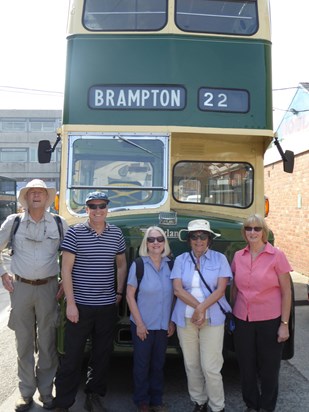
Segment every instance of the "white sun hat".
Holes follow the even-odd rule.
[[[27,185],[20,190],[18,198],[18,202],[20,203],[23,208],[28,209],[28,205],[26,197],[26,195],[29,189],[36,188],[44,189],[48,192],[48,197],[46,203],[46,210],[52,204],[55,198],[56,193],[56,189],[54,188],[47,187],[45,182],[39,179],[33,179],[33,180],[27,183]]]
[[[202,219],[197,219],[199,220],[193,220],[188,223],[188,227],[187,231],[190,232],[199,231],[203,231],[211,233],[214,237],[219,237],[222,235],[212,231],[210,227],[210,223],[206,220]]]

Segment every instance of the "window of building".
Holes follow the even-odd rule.
[[[167,0],[104,0],[86,0],[84,8],[83,23],[88,30],[95,31],[156,31],[161,29],[166,25],[167,19]]]
[[[27,162],[28,160],[28,149],[24,148],[4,148],[0,149],[0,161],[3,162]]]
[[[35,120],[31,119],[30,122],[29,126],[29,130],[32,132],[51,132],[56,131],[57,127],[59,127],[59,121],[55,120],[57,119],[51,120],[40,120],[42,119]]]
[[[26,120],[23,120],[12,119],[8,120],[2,120],[2,131],[5,132],[22,132],[26,131]]]

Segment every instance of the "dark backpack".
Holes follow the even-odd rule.
[[[21,219],[21,215],[19,213],[15,218],[11,229],[9,242],[8,243],[8,248],[10,251],[9,255],[10,253],[11,257],[14,254],[13,245],[14,238],[20,224]],[[60,251],[60,245],[64,237],[63,226],[62,221],[59,215],[52,215],[57,225],[58,230],[60,239],[59,249]]]
[[[144,273],[144,263],[142,258],[141,257],[137,257],[134,262],[135,262],[136,266],[136,270],[137,286],[135,294],[135,299],[137,300],[140,284],[142,280]],[[172,259],[167,262],[170,269],[171,270],[173,269],[174,261]]]

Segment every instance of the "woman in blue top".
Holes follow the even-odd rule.
[[[170,274],[169,260],[170,248],[165,233],[161,228],[154,226],[148,228],[141,243],[139,254],[142,258],[144,266],[144,273],[139,286],[136,274],[136,262],[132,263],[129,273],[127,288],[127,300],[131,314],[131,328],[134,352],[133,357],[133,369],[134,391],[133,399],[139,412],[155,411],[168,412],[162,401],[163,391],[163,370],[168,338],[175,332],[175,325],[170,320],[173,297],[173,289]]]
[[[190,397],[195,404],[193,412],[207,411],[207,403],[212,412],[224,411],[225,401],[221,371],[223,364],[222,350],[223,346],[225,316],[217,302],[219,301],[225,311],[232,311],[225,297],[225,291],[228,281],[233,277],[228,261],[223,254],[209,249],[213,237],[221,236],[211,230],[209,222],[205,220],[193,220],[188,223],[188,240],[191,251],[182,254],[176,258],[171,276],[177,301],[173,312],[172,319],[177,325],[177,332],[184,359]],[[202,275],[208,287],[204,283],[201,277]]]

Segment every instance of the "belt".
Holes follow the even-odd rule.
[[[48,278],[32,280],[23,278],[16,274],[15,275],[15,279],[18,281],[35,286],[43,285],[48,283],[50,281],[57,278],[55,277],[57,276],[46,277]]]

